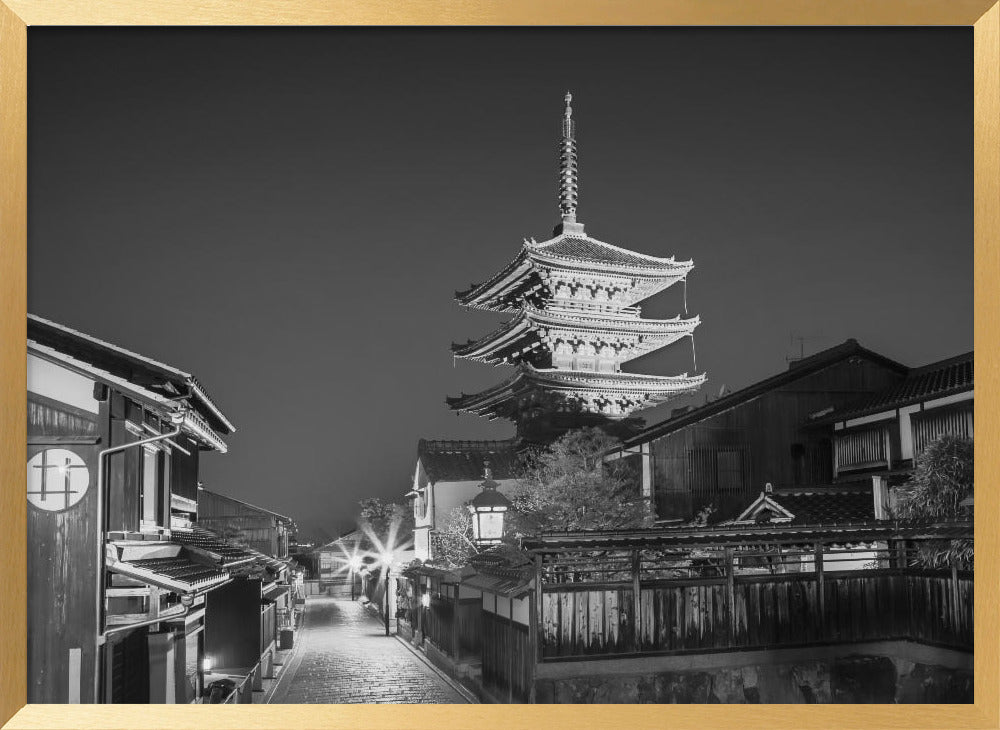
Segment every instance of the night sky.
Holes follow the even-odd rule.
[[[451,296],[507,264],[525,236],[545,240],[556,223],[558,142],[564,92],[573,90],[580,165],[579,218],[595,238],[650,254],[695,260],[688,287],[689,310],[703,318],[695,337],[698,367],[710,380],[695,402],[784,370],[803,336],[806,355],[850,338],[908,365],[920,365],[973,349],[972,38],[970,29],[373,30],[369,29],[147,30],[30,29],[28,310],[193,372],[237,425],[228,453],[201,460],[205,486],[295,517],[305,537],[332,537],[351,524],[358,498],[375,495],[399,498],[410,488],[418,438],[497,438],[511,435],[511,425],[451,413],[443,398],[498,383],[507,371],[452,360],[449,344],[485,335],[504,318],[459,307]],[[632,363],[629,370],[669,375],[692,370],[691,347],[682,342]],[[646,317],[673,316],[683,309],[679,285],[644,304]],[[653,424],[683,400],[642,414]]]

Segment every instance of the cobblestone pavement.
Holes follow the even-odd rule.
[[[383,625],[367,613],[359,602],[323,596],[312,596],[307,599],[305,621],[296,638],[299,647],[276,687],[271,703],[465,703],[466,699],[395,638],[385,636]]]

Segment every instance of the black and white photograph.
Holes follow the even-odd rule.
[[[28,32],[27,463],[27,702],[50,704],[968,704],[974,697],[973,31],[970,27],[314,28],[42,27]]]

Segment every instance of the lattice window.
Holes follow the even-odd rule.
[[[929,444],[944,435],[948,434],[971,438],[973,434],[973,412],[970,407],[960,409],[946,409],[929,411],[914,415],[911,420],[912,426],[914,457],[918,456],[924,452]]]
[[[886,440],[887,426],[880,425],[839,435],[835,441],[837,470],[863,469],[887,464],[888,455],[886,449]]]
[[[725,445],[721,446],[700,447],[689,451],[689,470],[692,493],[709,493],[721,491],[732,492],[745,491],[750,483],[750,463],[749,450],[746,445]]]

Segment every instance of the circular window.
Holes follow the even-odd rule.
[[[54,448],[43,450],[30,458],[27,465],[27,498],[30,504],[40,509],[48,511],[57,511],[66,509],[81,501],[89,486],[90,472],[83,459],[77,453],[64,449]]]

